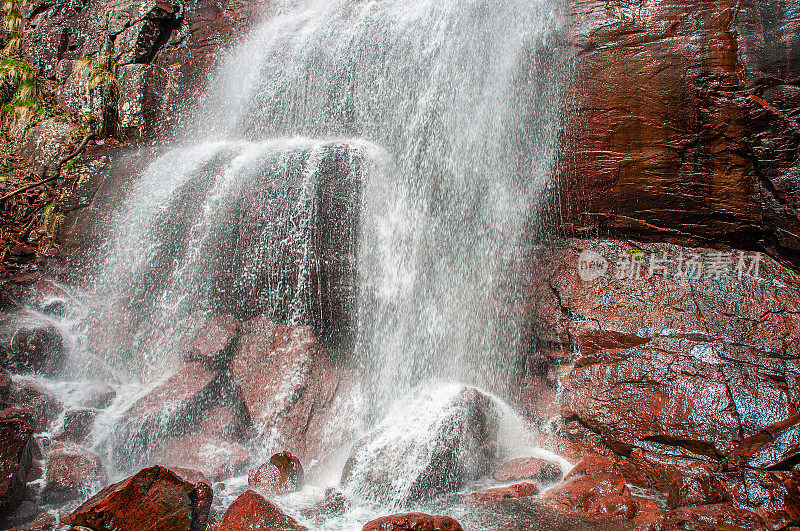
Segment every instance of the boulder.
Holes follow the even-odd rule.
[[[107,487],[85,502],[69,515],[62,518],[62,522],[68,525],[85,527],[98,531],[137,531],[143,529],[168,529],[176,531],[193,531],[204,528],[208,522],[213,494],[210,485],[196,472],[175,471],[159,466],[154,466],[142,470],[138,473],[120,482]]]
[[[252,490],[248,490],[237,498],[229,508],[218,524],[219,531],[239,531],[245,529],[256,531],[304,531],[308,529],[301,525],[295,520],[281,511],[277,506]]]
[[[243,399],[255,430],[262,435],[269,435],[278,446],[285,448],[305,462],[309,462],[333,451],[357,435],[358,423],[344,423],[343,419],[351,418],[355,409],[355,402],[360,392],[356,373],[337,367],[312,334],[311,327],[305,326],[294,327],[275,324],[265,317],[261,316],[245,323],[230,365],[234,383],[240,387]]]
[[[20,419],[0,419],[0,517],[4,516],[18,507],[24,496],[27,481],[33,459],[34,444],[33,434],[35,429]]]
[[[367,523],[363,526],[362,531],[462,531],[461,525],[455,520],[447,516],[435,515],[430,515],[422,513],[400,513],[378,518]]]
[[[108,478],[100,456],[74,443],[54,441],[47,452],[47,470],[45,486],[42,492],[43,503],[58,504],[78,499],[84,499],[97,491],[108,483]]]
[[[548,490],[543,496],[543,500],[554,507],[558,511],[590,518],[604,518],[619,516],[630,520],[638,513],[639,504],[632,496],[625,479],[611,460],[598,456],[592,456],[580,463],[565,477],[564,481]]]
[[[13,382],[11,392],[10,401],[15,404],[30,406],[35,412],[35,416],[37,423],[34,427],[37,432],[46,431],[64,410],[65,406],[59,397],[53,392],[43,385],[33,380],[18,378]]]
[[[207,477],[214,481],[241,474],[247,469],[250,459],[247,449],[237,443],[218,438],[199,435],[192,435],[185,437],[166,441],[156,447],[151,454],[150,461],[165,466],[199,470]]]
[[[533,457],[520,458],[513,459],[502,464],[494,474],[494,479],[498,481],[503,482],[526,480],[534,480],[540,483],[545,484],[554,482],[562,476],[562,472],[561,467],[558,463],[544,459]]]
[[[398,404],[380,425],[354,445],[343,471],[342,483],[366,497],[397,503],[408,503],[458,490],[465,482],[483,476],[492,464],[499,421],[495,406],[489,397],[472,388],[453,386],[439,390],[416,390],[421,395]]]
[[[61,441],[67,441],[79,444],[83,443],[92,431],[96,418],[100,411],[92,408],[75,408],[64,411],[63,423],[60,431],[53,438]]]
[[[494,501],[502,499],[513,498],[521,498],[536,495],[540,492],[539,487],[534,483],[524,482],[508,486],[496,487],[474,492],[467,496],[464,501],[465,504],[471,504]]]
[[[18,373],[33,372],[53,376],[59,374],[66,362],[67,352],[64,338],[58,328],[51,324],[40,323],[42,324],[25,323],[16,329],[12,335],[10,348],[9,367]]]
[[[304,476],[303,468],[298,458],[288,452],[281,452],[272,456],[268,462],[250,471],[248,477],[248,483],[251,488],[266,495],[274,495],[297,491],[303,486]]]
[[[227,366],[234,351],[240,325],[239,321],[231,316],[215,316],[206,319],[198,326],[185,335],[182,340],[179,348],[190,355],[193,360],[203,362],[210,366]]]
[[[35,303],[36,307],[45,314],[56,316],[61,316],[65,315],[67,305],[73,302],[72,298],[68,293],[65,288],[54,282],[49,280],[39,280],[32,285],[28,292],[29,300]]]
[[[191,362],[183,365],[173,374],[146,393],[122,413],[122,426],[119,437],[128,442],[115,445],[120,458],[134,462],[140,462],[155,445],[164,439],[181,437],[187,434],[199,423],[204,411],[210,409],[221,393],[221,383],[217,372],[208,369],[198,362]]]

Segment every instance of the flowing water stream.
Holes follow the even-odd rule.
[[[81,307],[65,325],[75,342],[73,372],[78,375],[82,350],[98,351],[120,378],[121,397],[96,427],[95,447],[103,447],[115,431],[114,414],[181,361],[176,339],[202,314],[233,313],[246,319],[262,313],[286,324],[312,324],[323,341],[367,373],[366,397],[358,420],[365,428],[388,426],[375,444],[406,456],[393,462],[399,483],[390,488],[389,499],[409,488],[401,481],[418,467],[451,399],[467,384],[501,396],[523,346],[520,342],[522,296],[519,285],[526,234],[541,221],[544,195],[553,187],[562,124],[565,67],[558,49],[563,7],[553,0],[298,0],[271,2],[261,23],[223,57],[200,103],[185,114],[177,138],[139,176],[107,228],[110,238],[100,253],[102,266],[80,288]],[[385,501],[368,502],[369,482],[346,486],[354,497],[366,499],[343,516],[311,523],[317,529],[353,529],[368,516],[399,507]],[[518,416],[496,396],[505,456],[529,455],[537,451]],[[321,496],[319,487],[310,487],[281,501],[296,515]],[[338,483],[342,462],[330,469],[330,484]],[[334,250],[321,259],[321,249]]]

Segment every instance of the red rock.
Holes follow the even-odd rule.
[[[662,520],[639,528],[640,531],[715,531],[719,530],[742,531],[767,531],[767,527],[759,515],[749,510],[736,508],[727,504],[718,504],[695,507],[683,507],[667,513]]]
[[[703,475],[684,477],[674,481],[671,487],[667,501],[667,508],[674,509],[680,507],[726,503],[731,501],[731,496],[723,483],[717,476],[709,474]]]
[[[310,326],[290,327],[274,324],[264,316],[245,322],[231,366],[234,379],[239,386],[256,431],[278,438],[274,442],[306,462],[319,458],[357,436],[355,423],[342,422],[355,411],[354,399],[360,391],[357,374],[334,366],[333,361],[314,338]]]
[[[433,516],[422,513],[401,513],[387,516],[373,520],[364,525],[362,531],[462,531],[461,525],[453,519],[447,516],[434,515]]]
[[[80,408],[78,409],[70,409],[64,412],[63,425],[59,433],[53,437],[57,440],[68,441],[80,444],[89,436],[94,425],[95,420],[100,410],[89,408]]]
[[[248,490],[244,494],[240,495],[228,509],[219,524],[218,531],[240,531],[245,529],[255,531],[303,531],[307,529],[292,518],[284,513],[276,506],[252,490]]]
[[[248,477],[250,487],[266,495],[281,494],[297,491],[303,486],[304,478],[304,471],[299,459],[288,452],[282,452],[272,456],[268,462],[250,471]]]
[[[170,470],[159,466],[155,466],[143,470],[129,478],[105,488],[76,509],[71,515],[62,518],[62,522],[69,525],[87,527],[97,531],[138,531],[144,529],[167,529],[177,531],[193,531],[197,529],[204,529],[207,523],[213,494],[210,485],[205,482],[193,483]]]
[[[10,531],[53,531],[59,527],[59,521],[55,514],[49,512],[45,512],[36,517],[32,522],[21,527],[12,528]]]
[[[313,336],[311,328],[307,326],[291,327],[276,324],[261,316],[245,323],[242,335],[232,362],[232,372],[234,380],[241,387],[245,402],[256,427],[261,433],[267,433],[279,417],[292,407],[301,391],[307,386],[312,364],[324,355],[322,348]]]
[[[22,405],[17,405],[8,407],[0,411],[0,420],[17,419],[23,420],[26,423],[31,426],[38,426],[38,411],[31,405],[24,404]]]
[[[202,414],[202,418],[197,426],[194,430],[195,434],[207,437],[237,440],[243,440],[247,438],[247,428],[240,416],[230,408],[221,406],[213,406]]]
[[[107,484],[108,478],[101,459],[97,454],[70,442],[53,442],[49,448],[46,481],[42,494],[42,498],[45,503],[61,503],[76,499],[82,499],[96,492]]]
[[[531,496],[539,494],[539,487],[534,483],[525,482],[508,486],[491,488],[480,491],[474,492],[469,495],[465,498],[464,503],[469,504],[484,502],[495,501],[500,499],[513,498],[519,498]]]
[[[202,360],[206,363],[216,363],[222,366],[226,366],[232,354],[240,324],[238,320],[231,316],[215,316],[207,319],[182,339],[180,346],[181,350],[190,354],[193,360]]]
[[[33,458],[33,437],[34,429],[22,420],[13,418],[0,420],[0,517],[14,510],[20,503],[25,493],[25,489]]]
[[[37,432],[46,431],[57,417],[64,411],[64,405],[56,395],[44,386],[32,380],[17,379],[12,384],[10,401],[15,404],[25,405],[33,408],[36,413],[37,424],[33,426]]]
[[[543,500],[553,505],[558,511],[594,518],[604,518],[612,516],[620,516],[631,520],[638,512],[638,504],[629,491],[625,479],[619,472],[613,462],[598,456],[590,458],[579,464],[566,476],[564,482],[549,489],[543,496]]]
[[[120,459],[142,459],[142,449],[138,442],[147,441],[151,444],[161,439],[183,436],[200,421],[202,415],[218,397],[221,392],[217,373],[206,368],[198,362],[185,363],[178,371],[138,400],[122,414],[124,425],[124,436],[132,442],[116,446]]]
[[[543,483],[548,483],[557,480],[562,474],[560,464],[543,459],[532,457],[514,459],[503,463],[493,476],[495,480],[503,482],[531,479]]]
[[[175,467],[198,470],[214,481],[244,472],[249,464],[249,453],[244,447],[236,443],[218,438],[199,435],[193,435],[167,441],[158,446],[153,452],[150,460],[157,464],[169,467]]]

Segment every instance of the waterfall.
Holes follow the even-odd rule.
[[[180,131],[134,182],[109,226],[99,271],[87,281],[88,307],[83,323],[85,344],[130,381],[153,382],[169,372],[181,358],[177,341],[201,315],[232,313],[242,321],[263,314],[282,324],[311,324],[324,344],[348,351],[348,358],[368,374],[370,401],[364,416],[374,422],[390,411],[382,426],[415,421],[404,473],[419,469],[433,443],[429,432],[455,409],[437,401],[458,395],[465,384],[501,394],[520,353],[523,304],[520,288],[526,237],[540,223],[544,197],[553,186],[562,121],[564,64],[558,39],[563,9],[555,0],[289,0],[271,3],[257,27],[223,56],[200,102],[182,115]],[[387,440],[371,440],[375,448],[401,447],[407,430],[386,428]],[[417,401],[402,398],[418,393]]]

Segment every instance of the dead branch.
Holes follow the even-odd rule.
[[[56,173],[52,177],[44,178],[50,166],[45,165],[40,174],[40,180],[31,184],[19,188],[1,197],[0,198],[0,204],[8,199],[21,193],[56,180],[60,179],[63,165],[79,156],[86,148],[89,141],[94,138],[94,134],[87,134],[77,148],[69,155],[59,160],[56,165]]]

